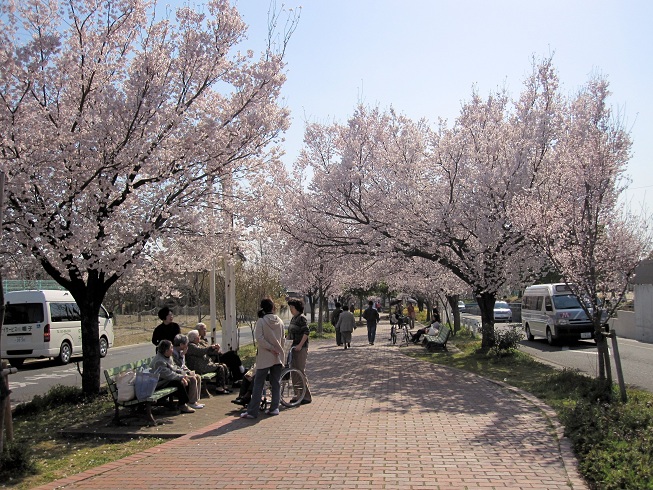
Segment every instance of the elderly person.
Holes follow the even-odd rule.
[[[159,381],[157,384],[157,388],[169,386],[174,386],[178,388],[177,392],[179,403],[178,408],[183,413],[192,413],[196,411],[188,405],[189,399],[188,393],[189,377],[180,370],[174,363],[172,359],[173,349],[172,341],[165,339],[160,341],[157,347],[157,353],[150,364],[151,370],[156,371],[159,375]]]
[[[173,340],[173,350],[172,359],[176,367],[186,374],[189,378],[189,388],[188,392],[189,396],[189,406],[194,409],[199,409],[204,408],[204,404],[199,403],[201,391],[201,376],[188,368],[185,362],[185,354],[187,350],[188,343],[188,337],[183,334],[177,334]]]
[[[354,314],[349,311],[349,306],[345,305],[342,312],[340,313],[336,328],[340,330],[342,343],[344,343],[344,349],[351,348],[351,343],[352,333],[355,328],[355,319]]]
[[[202,322],[197,323],[195,328],[200,334],[199,346],[206,347],[212,346],[213,351],[209,351],[207,355],[216,363],[225,365],[229,370],[233,384],[233,386],[238,386],[240,383],[246,370],[242,364],[242,362],[236,351],[230,350],[225,353],[221,351],[221,348],[219,344],[212,344],[207,337],[207,326]]]
[[[232,393],[227,387],[228,369],[225,365],[214,362],[208,355],[212,352],[216,352],[215,346],[211,346],[203,347],[200,343],[200,335],[198,330],[191,330],[188,334],[188,347],[186,353],[186,362],[188,367],[197,373],[204,374],[214,372],[216,373],[216,394]]]

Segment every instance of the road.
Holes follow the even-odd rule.
[[[82,382],[81,375],[78,369],[77,362],[82,367],[82,356],[73,357],[71,364],[61,365],[54,360],[28,360],[19,369],[17,373],[9,376],[9,383],[11,392],[11,402],[12,408],[20,403],[28,402],[36,395],[42,395],[55,385],[76,386],[81,387]],[[127,364],[136,360],[146,358],[155,355],[155,347],[150,343],[144,343],[128,346],[110,348],[107,356],[101,360],[101,370]],[[249,327],[239,327],[240,346],[252,343],[252,335]],[[104,383],[103,377],[100,382]]]
[[[575,369],[593,376],[598,376],[598,358],[595,343],[590,341],[569,342],[550,347],[545,339],[536,339],[532,341],[522,340],[519,346],[520,350],[529,354],[536,358],[559,367]],[[653,393],[653,344],[641,342],[624,338],[617,338],[618,346],[625,383]],[[614,364],[614,356],[611,355],[613,380],[618,381]],[[464,315],[467,319],[480,321],[480,317],[472,315]],[[610,350],[612,354],[612,341],[609,340]],[[503,324],[495,324],[500,328]]]

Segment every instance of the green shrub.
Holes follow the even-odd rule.
[[[588,480],[595,483],[596,488],[607,489],[635,488],[642,489],[653,489],[653,405],[650,395],[632,395],[626,405],[618,402],[607,403],[594,397],[592,392],[592,398],[579,400],[574,406],[563,410],[561,414],[561,419],[565,425],[565,432],[572,442],[575,451],[580,457],[579,469]]]
[[[516,351],[518,344],[523,338],[523,333],[520,327],[513,326],[508,329],[495,329],[494,334],[495,340],[495,344],[490,351],[497,357],[500,357],[513,354]]]
[[[335,332],[335,327],[329,322],[324,322],[322,325],[322,333],[325,334],[334,334]],[[313,337],[315,336],[312,334],[317,334],[317,329],[318,325],[317,321],[309,324],[309,330],[312,338]]]
[[[65,405],[74,405],[87,401],[88,397],[82,392],[81,388],[77,387],[60,385],[54,385],[45,395],[35,395],[29,403],[18,405],[14,411],[14,415],[23,415],[40,413],[50,408]]]
[[[20,444],[15,442],[5,444],[4,452],[0,456],[0,481],[8,482],[13,479],[20,478],[27,475],[36,474],[36,466],[33,460],[29,446],[25,444]]]

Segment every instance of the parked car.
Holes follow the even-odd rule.
[[[465,310],[466,306],[464,301],[460,300],[462,301],[458,301],[458,308],[460,312],[466,311]]]
[[[494,308],[494,321],[497,322],[503,321],[508,322],[512,322],[512,311],[509,306],[507,302],[503,301],[496,301]]]

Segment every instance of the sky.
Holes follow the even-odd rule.
[[[531,69],[533,57],[539,60],[552,55],[563,93],[572,97],[594,74],[607,76],[612,93],[610,104],[621,117],[633,140],[632,155],[627,172],[633,181],[624,198],[636,213],[645,205],[649,212],[653,211],[653,71],[653,2],[649,0],[412,0],[285,0],[284,9],[301,7],[301,18],[286,50],[287,81],[283,89],[284,104],[292,111],[292,125],[285,137],[285,162],[288,166],[296,159],[302,146],[305,122],[331,123],[347,121],[359,103],[396,111],[414,119],[426,118],[435,126],[439,118],[445,118],[451,124],[459,113],[462,102],[469,100],[474,87],[482,97],[505,86],[512,97],[518,96]],[[249,27],[249,43],[260,51],[265,45],[270,0],[237,0],[235,4]]]

